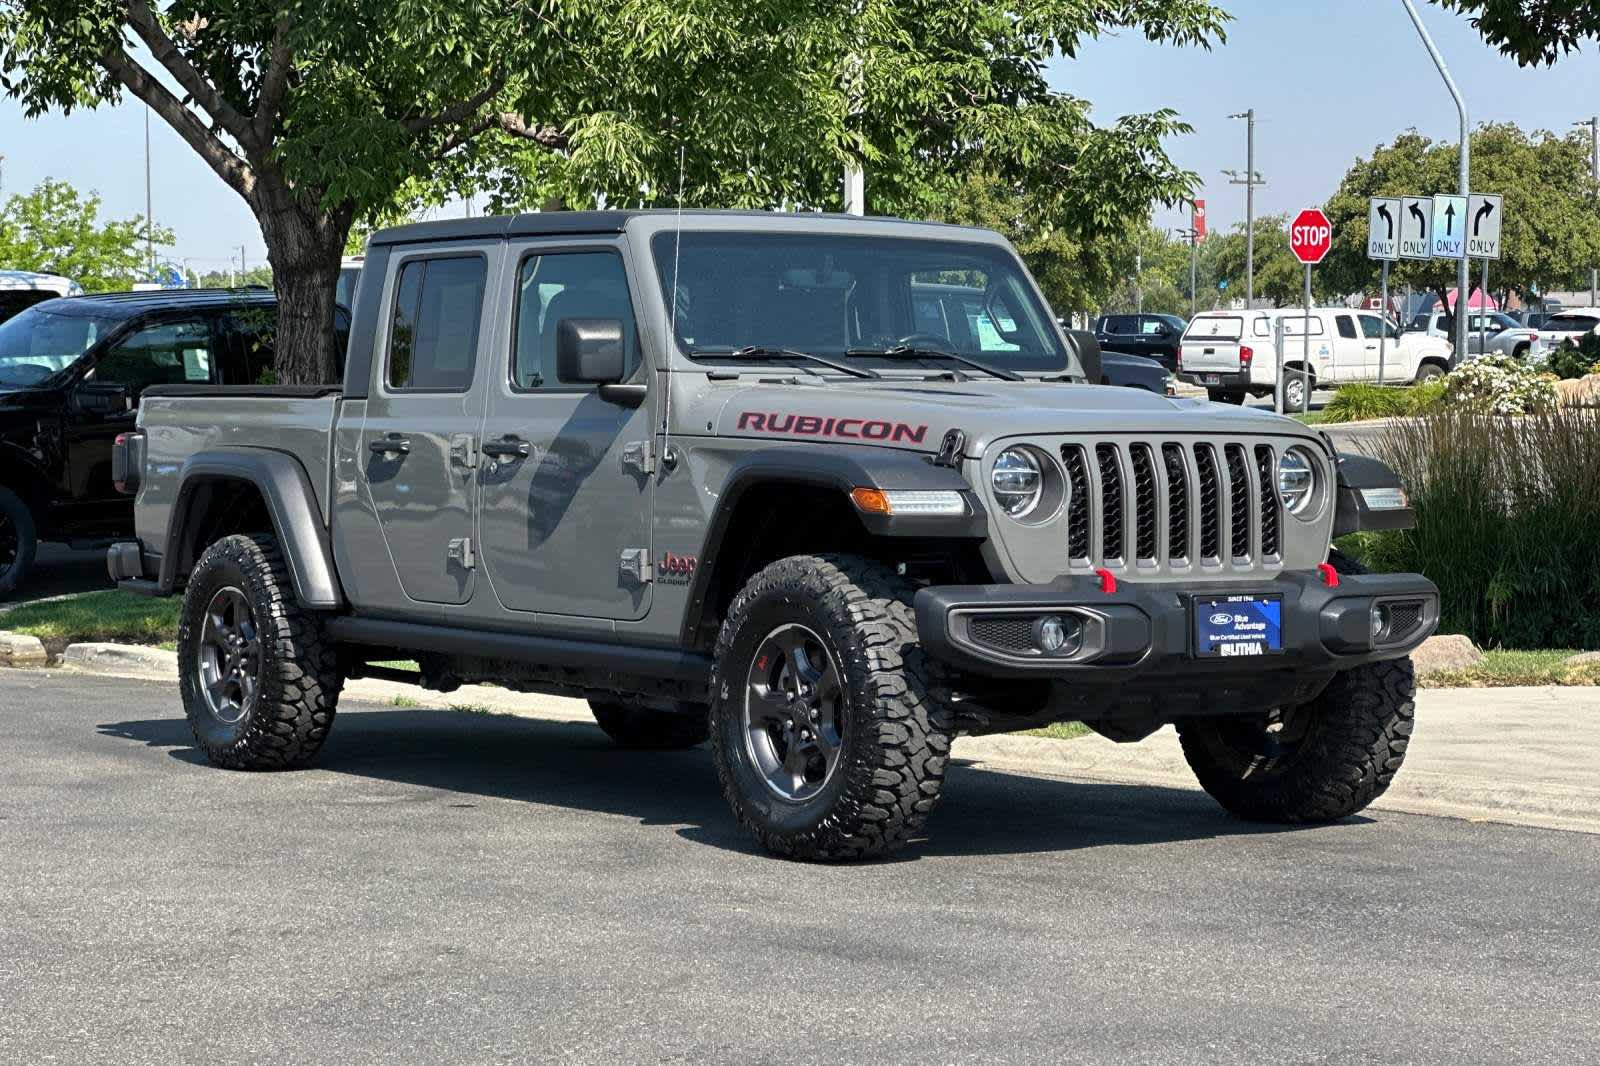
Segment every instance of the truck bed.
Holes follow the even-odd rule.
[[[149,388],[141,400],[138,424],[146,435],[144,475],[135,512],[137,537],[147,544],[162,544],[167,536],[167,525],[184,462],[197,453],[216,448],[259,448],[290,454],[300,461],[311,481],[324,522],[330,510],[332,432],[343,392],[335,385],[299,386],[236,386],[176,385]]]

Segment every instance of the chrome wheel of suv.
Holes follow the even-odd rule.
[[[250,710],[258,692],[261,662],[261,644],[254,614],[244,593],[239,588],[230,586],[216,592],[206,609],[198,651],[201,690],[210,713],[221,722],[231,725],[240,721]]]
[[[747,679],[744,706],[744,734],[748,754],[772,791],[785,800],[802,801],[813,797],[824,787],[838,765],[845,727],[846,702],[837,666],[820,637],[806,626],[791,623],[777,627],[764,638],[753,658]]]

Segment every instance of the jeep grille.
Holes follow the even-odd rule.
[[[1274,570],[1281,564],[1283,519],[1276,487],[1277,452],[1272,444],[1247,441],[1210,442],[1139,440],[1123,442],[1066,443],[1060,447],[1063,469],[1072,490],[1065,523],[1068,567],[1121,569],[1185,567],[1194,563],[1249,571]]]

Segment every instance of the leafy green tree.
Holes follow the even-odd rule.
[[[1046,0],[1021,6],[993,0],[961,4],[914,0],[632,0],[608,5],[575,0],[172,0],[31,0],[0,4],[0,80],[30,114],[97,105],[131,92],[165,121],[250,207],[260,223],[281,304],[277,371],[284,382],[327,380],[335,365],[332,307],[338,265],[354,222],[468,193],[487,193],[492,210],[537,204],[636,206],[674,203],[755,207],[839,205],[840,172],[847,160],[865,161],[873,210],[935,214],[977,164],[1010,182],[1035,188],[1077,237],[1115,229],[1152,202],[1184,196],[1194,178],[1169,161],[1161,142],[1184,126],[1166,110],[1094,127],[1087,102],[1047,87],[1043,64],[1107,30],[1134,29],[1159,42],[1203,45],[1221,37],[1227,16],[1205,0]]]
[[[1432,0],[1444,8],[1469,15],[1469,20],[1486,41],[1523,66],[1549,64],[1579,48],[1586,41],[1600,38],[1600,5],[1588,0]]]
[[[1529,134],[1510,124],[1483,124],[1471,136],[1472,187],[1504,195],[1502,259],[1490,266],[1490,286],[1497,291],[1528,292],[1577,286],[1600,255],[1600,204],[1590,170],[1589,144],[1580,133],[1562,137],[1542,131]],[[1458,146],[1433,141],[1411,129],[1352,166],[1325,208],[1335,231],[1333,251],[1317,272],[1341,292],[1376,290],[1380,265],[1366,257],[1368,199],[1373,196],[1428,195],[1457,189]],[[1457,280],[1454,260],[1401,261],[1392,267],[1391,284],[1432,290],[1442,298]]]
[[[1280,307],[1297,306],[1303,302],[1304,268],[1291,252],[1287,233],[1288,214],[1277,214],[1255,218],[1254,255],[1254,292],[1257,299],[1265,299]],[[1202,262],[1208,278],[1229,280],[1229,295],[1243,297],[1245,289],[1247,247],[1245,226],[1241,223],[1228,232],[1211,235],[1203,246]],[[1322,304],[1342,292],[1320,267],[1313,271],[1313,299]]]
[[[47,178],[29,193],[12,195],[0,209],[0,266],[56,274],[78,281],[88,292],[126,289],[136,281],[147,280],[147,235],[154,246],[164,247],[172,243],[172,232],[157,226],[147,234],[145,219],[139,216],[126,220],[99,221],[101,201],[97,193],[83,197],[68,183]]]

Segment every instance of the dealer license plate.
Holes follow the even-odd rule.
[[[1216,385],[1220,384],[1220,375],[1214,374],[1199,374],[1201,383],[1205,385]]]
[[[1195,655],[1202,657],[1262,656],[1282,651],[1282,595],[1231,595],[1218,597],[1195,597],[1191,603]]]

